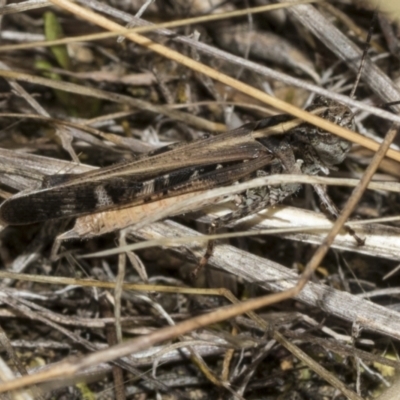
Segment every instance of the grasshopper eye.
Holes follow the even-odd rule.
[[[341,119],[337,122],[336,123],[341,126],[344,127],[345,127],[351,130],[355,130],[355,126],[354,115],[349,109],[348,111],[344,113]]]

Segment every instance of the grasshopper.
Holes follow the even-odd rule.
[[[349,142],[286,114],[282,114],[246,124],[232,131],[187,143],[164,147],[134,161],[115,165],[79,174],[67,174],[46,176],[40,189],[19,193],[4,201],[0,207],[0,219],[3,224],[16,225],[30,224],[53,219],[76,217],[106,211],[120,209],[226,185],[261,174],[291,173],[315,175],[321,173],[328,174],[330,169],[343,161],[351,146]],[[295,192],[301,187],[298,183],[276,187],[268,187],[260,189],[250,203],[245,201],[234,217],[239,217],[256,212],[268,205],[276,204]],[[319,96],[307,111],[342,126],[354,129],[354,115],[348,107]]]

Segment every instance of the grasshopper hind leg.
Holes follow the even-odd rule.
[[[217,219],[210,225],[208,233],[211,235],[216,234],[218,230],[243,218],[254,215],[268,207],[283,201],[285,198],[299,190],[300,186],[299,184],[284,184],[277,187],[262,187],[248,191],[240,196],[238,201],[239,205],[237,210],[231,212],[224,216]],[[198,274],[207,264],[213,253],[215,245],[215,240],[209,240],[207,243],[207,247],[205,252],[194,271],[192,273],[193,278],[196,278]],[[258,171],[258,173],[262,173],[262,171]]]

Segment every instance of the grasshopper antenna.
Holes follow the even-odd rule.
[[[351,98],[355,98],[355,93],[359,84],[361,77],[366,58],[368,54],[368,49],[370,48],[370,44],[375,25],[377,18],[378,12],[377,14],[377,9],[375,9],[371,22],[367,35],[364,50],[362,55],[361,60],[355,81],[349,97]]]

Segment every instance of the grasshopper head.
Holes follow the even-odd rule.
[[[346,140],[328,132],[324,131],[319,128],[311,129],[312,134],[307,134],[307,140],[312,146],[319,158],[328,168],[341,163],[345,158],[351,147],[351,143]],[[350,109],[344,105],[329,99],[318,97],[313,104],[306,111],[313,111],[317,109],[321,109],[319,116],[332,122],[340,126],[353,130],[355,129],[354,115]]]

